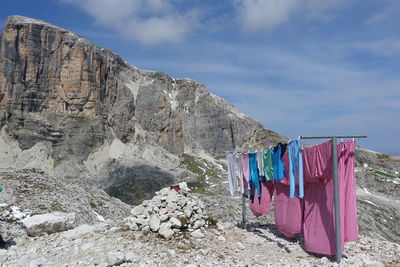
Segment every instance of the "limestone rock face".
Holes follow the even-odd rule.
[[[73,33],[42,21],[19,16],[10,16],[5,23],[0,41],[0,128],[6,126],[7,133],[19,142],[20,148],[29,149],[39,142],[49,141],[52,145],[52,156],[57,159],[63,159],[73,154],[74,158],[84,159],[107,138],[117,138],[125,142],[135,142],[134,136],[136,129],[140,128],[157,145],[174,154],[202,150],[211,153],[219,153],[239,147],[253,136],[256,130],[262,128],[258,122],[244,115],[223,99],[209,93],[203,85],[188,79],[175,79],[163,73],[142,70],[130,65],[107,49],[95,46],[85,39]]]

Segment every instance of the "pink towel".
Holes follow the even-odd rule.
[[[257,188],[252,202],[250,199],[250,208],[255,216],[258,217],[262,215],[263,214],[268,215],[270,212],[270,207],[272,196],[274,191],[273,182],[261,182],[261,197],[258,197],[258,195]]]
[[[305,185],[304,221],[303,225],[305,250],[316,253],[328,255],[336,255],[333,188],[332,165],[332,154],[331,156],[332,144],[330,141],[303,150],[303,161]],[[345,241],[354,241],[358,239],[358,227],[356,209],[355,180],[354,177],[354,155],[355,145],[354,141],[347,141],[339,144],[337,148],[338,152],[338,163],[339,189],[341,212],[340,217],[342,238],[341,249],[343,250]]]
[[[280,232],[284,235],[289,238],[293,238],[297,234],[302,232],[302,220],[304,201],[296,197],[294,198],[290,198],[290,187],[287,178],[283,178],[280,182],[275,182],[274,185],[275,217],[275,223]]]
[[[250,189],[249,180],[250,175],[249,164],[249,154],[247,153],[243,153],[242,155],[243,173],[244,177],[243,178],[244,189]]]

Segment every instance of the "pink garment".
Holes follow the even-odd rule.
[[[258,197],[258,193],[256,188],[255,194],[253,200],[250,200],[250,208],[255,216],[258,217],[262,215],[263,214],[268,215],[270,212],[270,207],[272,196],[274,191],[273,182],[261,182],[261,197]]]
[[[339,158],[338,162],[338,166],[339,170],[344,170],[344,176],[339,176],[340,182],[340,186],[344,187],[343,194],[344,196],[341,195],[341,201],[340,206],[345,207],[345,211],[346,211],[343,215],[343,225],[341,225],[341,229],[343,229],[344,238],[341,239],[345,242],[357,241],[359,232],[357,215],[356,192],[356,185],[354,169],[355,151],[356,145],[354,141],[347,141],[338,145],[344,144],[340,151],[338,151]]]
[[[321,144],[303,149],[303,157],[303,175],[305,182],[320,182],[320,179],[330,179],[332,176],[332,142],[328,141]]]
[[[249,180],[250,175],[249,166],[249,154],[247,153],[243,153],[242,156],[243,172],[244,178],[243,176],[243,181],[244,189],[250,189]]]
[[[328,255],[336,255],[335,231],[333,185],[332,162],[332,142],[330,141],[303,150],[303,161],[305,185],[304,200],[304,221],[303,225],[305,250],[311,252]],[[337,147],[338,153],[338,166],[339,186],[341,230],[342,235],[341,240],[341,248],[343,252],[345,241],[354,241],[358,239],[358,228],[356,208],[356,201],[354,171],[354,156],[355,144],[353,140],[340,143]]]
[[[274,185],[275,219],[275,223],[279,231],[284,235],[289,238],[293,238],[297,234],[302,232],[303,212],[304,200],[296,197],[294,198],[290,198],[290,187],[286,177],[279,182],[275,182]]]

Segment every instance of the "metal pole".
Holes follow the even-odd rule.
[[[332,152],[333,168],[334,190],[334,197],[335,215],[335,219],[336,241],[336,260],[339,264],[342,257],[341,244],[340,212],[340,206],[339,189],[338,168],[337,146],[337,138],[333,136],[332,141]]]
[[[242,194],[242,226],[244,230],[246,227],[246,195],[247,189],[245,189],[245,193]]]
[[[351,135],[347,136],[343,135],[338,135],[334,136],[301,136],[298,138],[303,139],[323,139],[340,138],[367,138],[367,136],[355,135]]]

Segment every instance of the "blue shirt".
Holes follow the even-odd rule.
[[[274,177],[275,181],[280,181],[283,177],[284,179],[284,166],[283,162],[281,158],[281,150],[280,143],[277,148],[276,150],[275,148],[272,154],[272,161],[273,165]]]

